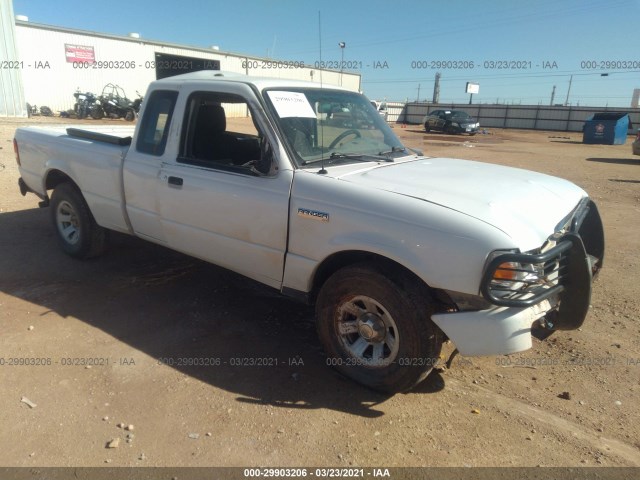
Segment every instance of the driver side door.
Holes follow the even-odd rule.
[[[258,161],[262,151],[256,145],[275,144],[276,136],[270,134],[257,111],[258,102],[251,102],[252,92],[245,85],[230,85],[223,91],[214,92],[195,89],[183,95],[187,98],[178,156],[162,164],[158,181],[158,204],[164,235],[169,246],[277,288],[281,287],[287,241],[289,194],[294,172],[275,157],[269,173],[258,173],[251,162]],[[206,121],[201,109],[215,111],[218,119]]]

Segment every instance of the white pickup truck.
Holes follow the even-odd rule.
[[[205,260],[234,271],[316,305],[317,329],[330,365],[368,387],[391,392],[408,390],[425,378],[440,355],[443,342],[450,339],[465,356],[510,354],[531,348],[533,334],[542,339],[555,330],[577,329],[587,315],[593,277],[603,265],[604,237],[599,211],[584,191],[568,181],[529,171],[456,159],[426,157],[403,146],[366,97],[347,90],[317,84],[208,71],[192,73],[152,82],[136,128],[80,127],[18,128],[14,142],[21,193],[34,192],[51,211],[51,218],[64,252],[83,259],[104,252],[110,230],[131,234]]]

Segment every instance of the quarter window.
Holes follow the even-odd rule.
[[[178,94],[176,91],[166,91],[156,90],[151,94],[144,112],[136,146],[138,152],[144,153],[156,156],[162,156],[165,150],[171,119]]]

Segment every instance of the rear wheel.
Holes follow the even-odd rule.
[[[403,274],[393,275],[375,265],[361,264],[341,269],[328,279],[319,294],[316,309],[318,334],[327,354],[327,364],[354,380],[368,387],[385,392],[397,392],[409,390],[424,379],[438,360],[442,344],[442,333],[429,318],[434,310],[425,290],[417,288],[416,281]]]
[[[52,221],[63,251],[72,257],[84,259],[100,255],[106,250],[107,244],[108,230],[97,225],[80,191],[73,185],[69,183],[62,183],[55,188],[50,203]]]

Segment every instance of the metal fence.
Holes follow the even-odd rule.
[[[424,116],[434,110],[448,109],[453,110],[463,110],[478,120],[482,128],[506,128],[582,132],[585,119],[596,112],[614,112],[629,113],[631,121],[629,133],[635,133],[636,129],[640,127],[640,109],[624,108],[610,108],[561,106],[478,104],[473,105],[463,104],[433,104],[412,102],[407,104],[395,103],[388,103],[388,113],[387,120],[394,123],[421,124]]]

